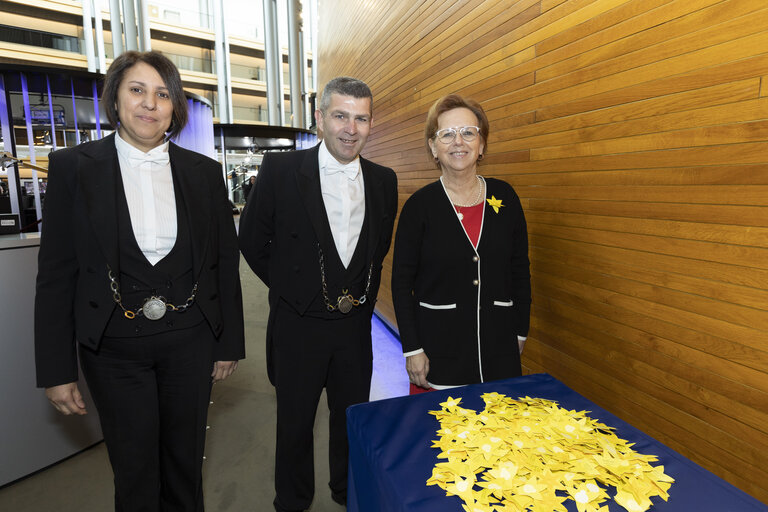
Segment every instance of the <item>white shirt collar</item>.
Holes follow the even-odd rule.
[[[360,169],[360,159],[359,155],[353,160],[347,164],[342,164],[331,155],[326,146],[324,141],[322,141],[319,148],[318,158],[318,162],[321,172],[325,172],[327,174],[328,169],[342,170],[346,169],[354,172],[353,176],[349,176],[350,179],[355,179],[359,173]]]
[[[122,157],[127,159],[132,167],[136,167],[145,162],[154,162],[163,165],[168,165],[168,159],[169,143],[168,141],[152,149],[148,152],[144,152],[122,139],[117,131],[115,133],[115,146],[117,151]]]

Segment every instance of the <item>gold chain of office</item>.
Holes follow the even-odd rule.
[[[193,287],[190,296],[186,299],[185,303],[179,306],[166,302],[165,297],[153,295],[149,298],[145,298],[143,303],[140,307],[132,309],[126,308],[123,304],[118,281],[112,269],[108,266],[108,276],[110,280],[110,288],[113,294],[113,300],[121,309],[124,315],[127,319],[131,320],[139,316],[143,316],[150,320],[158,320],[164,317],[167,311],[172,311],[181,312],[189,308],[194,303],[198,287],[197,281]]]
[[[349,293],[347,288],[342,289],[342,295],[338,296],[335,304],[331,302],[328,292],[324,263],[324,254],[318,242],[318,250],[321,273],[322,292],[325,304],[328,311],[332,312],[337,310],[344,314],[348,313],[355,307],[365,304],[371,283],[373,266],[373,262],[370,263],[368,271],[366,287],[363,295],[357,299]]]

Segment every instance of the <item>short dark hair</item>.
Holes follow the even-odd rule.
[[[101,98],[109,120],[115,130],[119,125],[119,118],[116,106],[119,88],[127,70],[140,62],[146,63],[155,69],[163,80],[170,96],[173,108],[172,119],[169,129],[168,138],[174,138],[182,131],[188,120],[187,102],[178,70],[170,60],[159,52],[155,51],[142,52],[132,51],[126,51],[120,55],[113,61],[108,70],[105,79]]]
[[[329,81],[324,88],[320,99],[319,110],[325,113],[330,104],[332,93],[359,98],[367,98],[370,100],[371,112],[372,114],[373,98],[372,93],[368,85],[364,82],[358,79],[345,76],[337,77]]]
[[[437,129],[439,116],[444,113],[459,108],[464,108],[468,109],[474,113],[477,119],[484,147],[483,151],[487,153],[489,130],[489,122],[487,116],[482,107],[478,102],[472,99],[463,97],[457,94],[450,94],[440,98],[433,104],[428,113],[425,129],[425,139],[426,149],[430,160],[433,160],[432,150],[429,146],[429,140],[434,139]]]

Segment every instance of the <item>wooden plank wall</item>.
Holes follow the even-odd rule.
[[[335,75],[350,74],[366,80],[374,91],[374,129],[363,155],[397,170],[401,203],[415,190],[438,177],[425,153],[422,132],[428,107],[442,94],[457,92],[480,100],[491,118],[491,135],[480,173],[509,181],[520,194],[528,222],[533,285],[532,329],[524,355],[525,372],[548,372],[604,407],[768,504],[768,222],[768,3],[756,0],[320,0],[319,86]],[[388,259],[379,309],[388,320],[395,321],[388,286],[390,268]]]

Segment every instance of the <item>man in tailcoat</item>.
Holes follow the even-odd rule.
[[[397,204],[397,181],[394,171],[358,156],[370,134],[372,115],[372,94],[366,84],[353,78],[341,77],[331,80],[324,89],[315,117],[323,141],[309,150],[266,154],[240,223],[240,248],[250,267],[269,288],[270,313],[267,330],[267,370],[277,396],[277,434],[274,507],[279,511],[295,511],[308,509],[314,496],[313,427],[319,397],[325,387],[330,415],[329,430],[330,487],[334,501],[346,504],[348,450],[345,411],[348,406],[368,400],[372,369],[371,319],[380,282],[382,262],[389,249]]]

